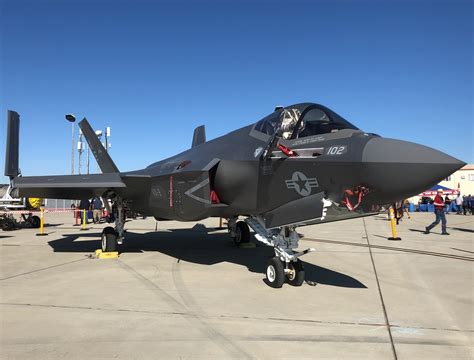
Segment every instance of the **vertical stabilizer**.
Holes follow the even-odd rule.
[[[206,142],[205,127],[206,126],[202,125],[195,128],[193,136],[192,147],[194,147],[201,144]]]
[[[93,154],[103,174],[104,173],[118,173],[119,171],[117,167],[108,153],[100,141],[85,117],[78,125],[82,131]]]
[[[5,170],[4,175],[12,179],[16,177],[20,174],[19,165],[19,114],[14,111],[8,110],[7,137],[6,142],[5,165]]]

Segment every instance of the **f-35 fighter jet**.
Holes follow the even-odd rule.
[[[153,163],[144,169],[128,172],[120,172],[94,133],[86,119],[78,123],[101,169],[103,174],[27,177],[19,176],[17,143],[19,115],[9,111],[10,124],[5,174],[11,178],[13,187],[19,189],[20,196],[66,199],[80,199],[100,196],[111,201],[115,215],[115,227],[106,227],[102,234],[102,251],[115,251],[124,240],[124,208],[163,220],[196,221],[210,217],[227,217],[230,236],[238,244],[250,241],[250,228],[254,230],[256,239],[274,248],[276,256],[268,261],[266,273],[267,282],[273,287],[281,287],[285,280],[291,285],[300,286],[304,280],[304,269],[299,257],[315,249],[299,251],[297,227],[372,215],[383,205],[407,198],[429,188],[463,166],[463,162],[434,149],[413,143],[385,138],[361,130],[327,107],[312,103],[303,103],[277,108],[269,115],[257,122],[206,142],[204,126],[195,129],[191,148],[173,157]]]

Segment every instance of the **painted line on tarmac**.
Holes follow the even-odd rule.
[[[182,277],[181,266],[181,262],[179,257],[178,261],[172,263],[172,276],[174,284],[184,304],[192,316],[200,320],[206,324],[206,330],[210,330],[209,336],[218,336],[219,340],[221,346],[228,348],[228,352],[230,353],[234,352],[239,357],[243,355],[247,357],[251,357],[244,350],[237,346],[234,342],[217,330],[209,325],[205,320],[206,316],[201,316],[204,312],[194,298],[187,288]]]
[[[386,325],[379,323],[362,322],[340,321],[331,321],[308,319],[280,318],[270,317],[261,317],[238,315],[204,315],[205,319],[224,320],[233,320],[254,321],[261,322],[261,321],[276,322],[310,324],[345,326],[381,327]],[[66,305],[52,304],[17,303],[10,302],[0,302],[0,305],[9,306],[46,308],[53,309],[78,310],[109,312],[130,313],[156,315],[187,316],[189,312],[164,311],[132,309],[128,308],[118,308],[114,309],[92,306]],[[410,330],[414,331],[421,330],[425,330],[451,332],[474,333],[474,329],[461,329],[430,327],[425,327],[401,325],[391,324],[391,328],[400,333]]]
[[[472,251],[465,250],[456,248],[451,248],[451,249],[463,252],[465,252],[469,253],[474,254],[474,252]]]
[[[183,313],[184,318],[189,321],[203,333],[204,333],[209,340],[214,343],[220,348],[226,352],[228,356],[235,358],[243,358],[252,359],[253,357],[209,324],[201,317],[193,312],[191,312],[182,304],[170,295],[154,282],[149,279],[130,266],[119,259],[117,262],[122,268],[150,290],[156,294],[162,299],[178,313]]]
[[[365,233],[365,237],[367,242],[369,253],[373,267],[374,272],[381,303],[385,320],[385,324],[389,337],[393,356],[395,360],[398,360],[397,354],[394,343],[390,324],[385,304],[376,268],[374,258],[369,240],[369,236],[367,230],[366,223],[364,218],[362,218]]]
[[[9,279],[27,275],[43,271],[48,270],[54,268],[63,266],[82,261],[87,260],[89,259],[87,258],[81,258],[83,259],[79,259],[68,262],[50,266],[48,267],[38,269],[27,272],[14,275],[3,278],[0,278],[0,281],[8,280]]]
[[[474,261],[474,257],[465,256],[453,254],[434,252],[427,251],[407,248],[402,248],[378,245],[349,242],[333,240],[321,239],[307,238],[303,238],[302,241],[309,241],[326,243],[333,244],[345,245],[350,246],[367,247],[386,250],[397,251],[425,255],[442,257],[459,260],[470,261]]]
[[[388,341],[376,336],[367,336],[333,335],[260,335],[256,336],[245,336],[241,339],[246,341],[285,342],[300,342],[323,343],[352,343],[375,344],[384,344]],[[469,344],[467,343],[459,341],[445,340],[437,338],[428,339],[408,338],[400,337],[402,338],[397,339],[398,343],[403,344],[417,345],[440,346],[450,346],[465,347]]]

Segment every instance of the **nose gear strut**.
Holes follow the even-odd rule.
[[[296,231],[296,227],[292,226],[285,226],[273,229],[266,229],[263,220],[259,217],[248,217],[245,221],[255,232],[255,238],[259,241],[274,248],[275,256],[268,261],[267,265],[266,278],[267,282],[271,287],[280,288],[283,284],[286,277],[289,284],[296,286],[301,286],[304,280],[304,267],[299,257],[315,250],[313,247],[300,252],[293,250],[298,248],[298,243],[301,237]]]

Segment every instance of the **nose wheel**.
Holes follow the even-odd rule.
[[[287,278],[289,284],[293,286],[301,286],[304,281],[305,275],[305,273],[302,261],[298,259],[297,261],[288,263],[288,267]]]
[[[267,264],[266,275],[267,284],[274,288],[281,288],[285,280],[285,276],[284,267],[282,262],[279,258],[275,257],[268,260]]]
[[[305,273],[304,272],[304,268],[301,260],[291,261],[285,264],[280,258],[276,256],[268,260],[267,264],[266,273],[266,278],[268,285],[274,288],[281,288],[286,279],[289,284],[293,286],[301,286],[304,280]]]

